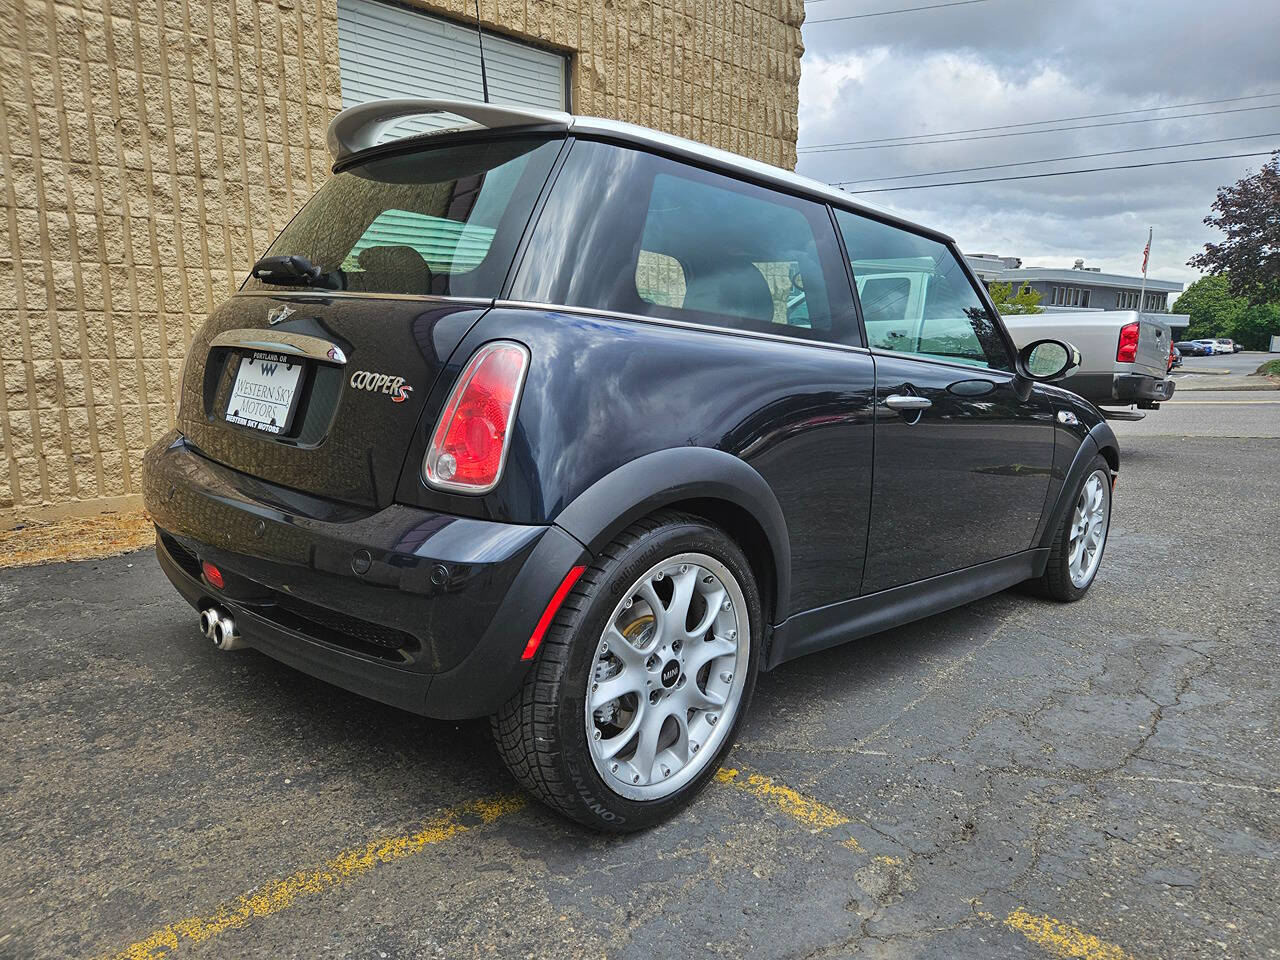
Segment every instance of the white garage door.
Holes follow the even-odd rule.
[[[343,107],[390,97],[416,97],[482,100],[482,87],[475,25],[465,26],[377,0],[338,0],[338,33]],[[566,60],[562,55],[486,33],[484,47],[490,102],[566,110]],[[409,118],[384,135],[384,139],[445,125],[449,120],[438,117],[433,119]]]

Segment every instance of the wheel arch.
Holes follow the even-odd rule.
[[[775,494],[761,475],[743,460],[723,451],[702,447],[682,447],[653,452],[623,465],[593,483],[558,514],[554,523],[584,544],[592,553],[598,552],[631,523],[660,509],[678,509],[703,518],[724,530],[743,549],[756,575],[767,621],[776,624],[787,617],[790,592],[790,543],[784,516]]]
[[[1119,472],[1119,451],[1115,445],[1107,444],[1099,446],[1099,453],[1106,459],[1113,474]]]
[[[1061,523],[1074,498],[1076,489],[1083,482],[1087,469],[1097,455],[1101,455],[1107,462],[1113,476],[1119,471],[1119,444],[1111,427],[1104,421],[1099,421],[1085,435],[1071,462],[1048,519],[1035,546],[1044,548],[1050,547]]]

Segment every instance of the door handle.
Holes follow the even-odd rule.
[[[891,409],[898,411],[920,411],[932,407],[932,402],[929,398],[911,395],[888,395],[884,401],[885,405]]]

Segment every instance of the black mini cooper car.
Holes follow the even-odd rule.
[[[746,712],[757,674],[780,663],[1023,583],[1057,600],[1079,599],[1094,579],[1106,540],[1119,444],[1094,406],[1047,383],[1079,362],[1072,346],[1044,340],[1016,352],[989,298],[947,236],[862,207],[842,192],[766,165],[623,123],[468,103],[404,99],[348,108],[329,127],[334,174],[284,230],[238,293],[212,313],[189,351],[178,424],[145,458],[145,490],[161,565],[220,649],[244,645],[352,691],[433,718],[491,717],[495,743],[517,779],[547,804],[594,828],[627,831],[653,824],[688,802],[714,774]],[[406,116],[447,113],[470,122],[383,142],[379,136]]]

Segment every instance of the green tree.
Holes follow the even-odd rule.
[[[1221,337],[1233,339],[1247,349],[1266,350],[1271,335],[1280,335],[1280,303],[1251,304],[1246,298],[1232,295],[1229,275],[1208,275],[1194,282],[1172,305],[1172,312],[1186,314],[1191,318],[1187,334],[1188,339]]]
[[[1035,314],[1044,312],[1044,308],[1039,305],[1042,294],[1024,285],[1014,294],[1011,283],[995,283],[989,284],[989,293],[1000,315]]]
[[[1188,264],[1214,275],[1229,275],[1231,293],[1256,305],[1280,302],[1280,153],[1277,153],[1254,175],[1240,179],[1235,185],[1220,187],[1205,224],[1221,230],[1225,235],[1223,242],[1206,244],[1203,252],[1191,258]]]
[[[1232,296],[1229,289],[1229,281],[1227,275],[1209,275],[1201,278],[1192,283],[1172,304],[1171,312],[1191,316],[1186,338],[1194,339],[1230,336],[1226,331],[1233,327],[1238,316],[1248,304],[1243,299]]]

